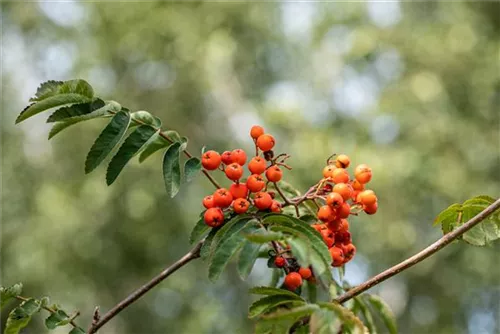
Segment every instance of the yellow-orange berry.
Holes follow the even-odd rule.
[[[326,198],[326,203],[330,206],[334,208],[339,208],[344,202],[344,200],[342,196],[338,193],[334,192],[330,193],[329,193]]]
[[[342,168],[346,168],[349,166],[350,162],[350,160],[348,156],[344,154],[341,154],[337,156],[335,163],[337,167]]]
[[[342,196],[343,200],[346,201],[352,197],[353,190],[350,184],[346,183],[337,183],[333,188],[333,192],[336,193],[337,193]]]
[[[364,212],[371,215],[376,213],[378,209],[378,202],[376,202],[370,205],[364,205],[363,208]]]
[[[377,202],[377,198],[375,194],[372,190],[365,190],[361,192],[358,195],[357,201],[364,205],[370,206]]]
[[[372,172],[371,168],[368,165],[364,164],[360,164],[362,165],[358,165],[355,169],[354,175],[357,181],[358,180],[361,184],[365,184],[367,183],[371,180],[372,176]]]
[[[262,135],[264,134],[264,128],[258,125],[253,125],[250,132],[251,137],[256,140],[257,139]]]
[[[328,222],[334,220],[335,218],[335,213],[333,209],[328,205],[323,205],[325,206],[321,206],[318,211],[317,214],[318,219],[324,222]]]
[[[260,149],[265,152],[270,150],[274,147],[275,143],[275,140],[273,136],[269,134],[264,134],[260,136],[259,136],[257,140],[257,145],[259,148]]]
[[[347,171],[343,168],[336,168],[332,173],[332,181],[337,184],[338,183],[347,183],[349,180],[349,175]]]
[[[350,214],[350,206],[348,203],[344,202],[336,211],[337,217],[340,218],[347,218]]]
[[[333,176],[333,172],[336,168],[335,165],[331,164],[325,166],[322,172],[324,178],[332,178]]]

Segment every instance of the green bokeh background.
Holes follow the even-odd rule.
[[[440,237],[441,230],[431,225],[435,215],[450,204],[481,194],[500,196],[499,121],[500,4],[492,2],[288,3],[213,3],[128,2],[72,2],[2,3],[2,206],[1,282],[6,285],[22,280],[27,295],[47,295],[67,308],[83,311],[78,323],[88,325],[95,304],[104,311],[188,250],[188,235],[201,209],[200,200],[213,188],[201,177],[170,201],[163,190],[159,153],[141,165],[137,161],[130,164],[112,187],[105,186],[103,166],[88,176],[83,173],[84,156],[106,121],[98,120],[78,125],[47,142],[49,127],[41,115],[15,126],[13,121],[42,80],[80,78],[89,81],[103,98],[116,100],[133,110],[147,110],[162,118],[164,124],[190,138],[189,149],[197,153],[203,145],[220,150],[238,147],[251,150],[248,129],[257,122],[276,136],[279,150],[292,154],[293,172],[286,172],[286,179],[302,190],[318,180],[326,157],[334,152],[349,154],[354,163],[368,163],[375,171],[371,186],[379,196],[379,214],[352,219],[351,227],[358,254],[347,266],[347,277],[353,285],[406,258]],[[500,333],[500,242],[483,249],[456,243],[417,266],[372,289],[393,306],[401,333]],[[232,265],[216,284],[208,282],[206,264],[196,261],[182,269],[105,326],[101,333],[252,333],[252,323],[246,317],[249,286],[266,283],[270,277],[264,263],[259,262],[246,283],[239,279]],[[45,333],[40,316],[24,333]]]

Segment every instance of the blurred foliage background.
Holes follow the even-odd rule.
[[[291,154],[294,170],[285,177],[300,189],[306,189],[320,177],[325,158],[334,152],[349,154],[354,162],[371,164],[375,174],[371,185],[381,199],[378,215],[355,218],[351,224],[358,255],[347,267],[347,278],[354,285],[415,253],[441,236],[441,230],[431,225],[436,214],[449,205],[480,194],[500,196],[499,131],[500,82],[499,77],[500,3],[488,2],[251,3],[89,2],[2,2],[2,222],[1,279],[4,286],[22,280],[27,295],[47,295],[67,308],[83,311],[79,323],[87,327],[95,304],[105,311],[189,249],[188,235],[197,218],[202,197],[213,190],[209,182],[201,177],[170,201],[164,192],[159,154],[141,165],[132,162],[112,187],[105,187],[103,167],[89,175],[83,175],[84,156],[106,121],[94,121],[69,129],[50,142],[46,140],[49,128],[42,115],[15,127],[13,121],[42,80],[82,78],[90,82],[102,98],[114,99],[133,110],[147,110],[160,117],[167,126],[190,138],[190,151],[197,152],[203,145],[220,150],[238,147],[252,149],[247,130],[256,122],[277,136],[278,148]],[[482,249],[455,243],[423,263],[372,289],[386,299],[397,315],[401,333],[500,333],[500,242]],[[217,284],[208,283],[205,264],[198,260],[178,272],[103,328],[102,333],[252,333],[252,323],[245,317],[249,300],[246,290],[251,285],[268,283],[269,274],[263,261],[255,267],[248,282],[241,282],[232,266]],[[44,333],[40,317],[25,333]]]

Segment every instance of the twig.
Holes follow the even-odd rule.
[[[92,323],[86,334],[92,334],[98,332],[96,331],[113,318],[124,309],[136,301],[142,296],[153,288],[173,273],[191,261],[200,257],[200,250],[204,240],[201,240],[194,248],[173,264],[164,270],[162,272],[128,296],[100,318],[100,320],[96,323]]]
[[[338,303],[343,303],[376,285],[401,272],[413,266],[429,257],[464,234],[466,232],[485,219],[495,211],[500,208],[500,199],[497,199],[496,201],[474,217],[455,230],[447,234],[426,248],[411,257],[392,267],[375,276],[363,283],[351,289],[335,299]]]

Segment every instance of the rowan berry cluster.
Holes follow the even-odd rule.
[[[250,134],[254,141],[256,149],[255,154],[250,160],[247,165],[250,174],[246,179],[242,179],[244,172],[244,167],[247,161],[247,153],[241,149],[236,149],[232,151],[226,151],[221,154],[213,150],[202,153],[202,165],[207,171],[221,170],[232,183],[229,188],[219,188],[211,195],[204,197],[203,206],[207,209],[204,214],[204,222],[211,227],[221,226],[225,220],[225,214],[241,214],[246,213],[250,210],[261,211],[266,210],[277,213],[281,212],[281,204],[274,199],[275,193],[271,191],[266,191],[268,182],[275,183],[281,180],[283,173],[280,166],[287,166],[278,159],[274,158],[272,150],[275,144],[274,136],[264,133],[263,127],[255,125],[251,129]]]

